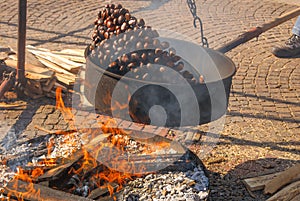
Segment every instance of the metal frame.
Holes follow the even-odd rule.
[[[21,84],[23,87],[25,84],[25,56],[26,36],[26,25],[27,5],[27,0],[19,0],[19,7],[18,26],[18,55],[17,74],[17,82]]]

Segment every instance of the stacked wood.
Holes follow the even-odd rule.
[[[252,191],[263,190],[265,194],[269,194],[273,195],[266,201],[294,201],[300,199],[300,163],[289,168],[284,171],[266,175],[250,178],[244,179],[243,182],[248,191],[252,194]]]
[[[55,72],[56,72],[56,76],[59,82],[68,86],[73,85],[75,81],[78,72],[79,72],[80,68],[84,66],[85,61],[84,54],[84,50],[78,49],[67,49],[59,51],[53,51],[43,48],[39,48],[28,45],[27,50],[37,58],[39,62],[43,64],[46,68]]]
[[[34,99],[46,96],[47,97],[55,98],[55,91],[57,87],[61,87],[63,89],[63,93],[68,92],[72,89],[77,79],[77,75],[80,68],[84,65],[85,61],[84,54],[84,50],[76,49],[68,49],[60,51],[51,51],[47,49],[34,47],[32,46],[27,46],[27,50],[26,54],[31,55],[30,61],[25,64],[25,75],[27,81],[24,94]],[[16,54],[11,54],[5,57],[5,62],[8,67],[15,69],[17,68],[17,59]]]

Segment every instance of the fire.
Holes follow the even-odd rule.
[[[95,177],[105,181],[109,183],[107,183],[101,186],[98,187],[103,188],[107,187],[110,193],[110,195],[113,195],[114,192],[112,191],[114,190],[112,186],[109,184],[114,182],[119,184],[116,191],[118,191],[117,192],[123,188],[123,184],[125,184],[127,179],[132,180],[132,175],[131,175],[127,173],[122,173],[115,171],[111,170],[107,170],[109,171],[99,173],[98,175],[95,175]]]
[[[108,143],[102,143],[95,148],[96,153],[93,158],[87,150],[86,150],[84,146],[82,147],[83,157],[82,161],[81,166],[77,169],[72,168],[68,173],[70,174],[83,175],[90,170],[97,168],[98,164],[96,159],[98,155],[104,147],[115,147],[123,151],[124,143],[124,137],[117,138],[111,137],[116,135],[121,136],[127,136],[129,132],[126,132],[122,129],[116,127],[117,123],[114,118],[109,118],[104,121],[99,121],[100,130],[93,131],[88,129],[84,131],[86,134],[90,134],[90,137],[93,138],[99,135],[99,133],[108,134],[112,134],[108,138]],[[132,176],[138,176],[120,171],[116,171],[108,167],[105,170],[94,174],[91,179],[94,180],[99,188],[107,188],[111,196],[113,196],[114,191],[118,191],[122,189],[127,180],[132,180]],[[71,125],[73,129],[76,129],[74,125],[74,116],[72,113],[70,108],[66,108],[61,95],[61,89],[57,88],[56,95],[56,106],[62,113],[65,120],[67,119],[69,124]],[[117,183],[118,186],[115,190],[111,183]],[[122,162],[118,168],[122,169]],[[50,148],[52,146],[49,144]]]
[[[30,174],[22,169],[18,167],[18,171],[15,176],[12,182],[12,189],[9,189],[9,192],[7,196],[10,198],[12,197],[16,197],[18,201],[22,201],[27,198],[29,197],[33,198],[37,200],[43,200],[40,196],[40,190],[35,188],[34,186],[33,179],[43,174],[43,170],[39,168],[34,169]],[[25,182],[20,182],[23,181]]]
[[[74,116],[71,110],[71,108],[69,108],[65,107],[65,106],[62,96],[62,89],[59,87],[57,87],[56,92],[56,108],[60,110],[61,111],[65,121],[67,121],[70,127],[74,129],[76,129],[74,125]]]
[[[93,153],[85,146],[81,145],[81,149],[76,151],[81,153],[82,157],[71,166],[67,172],[69,177],[78,176],[79,180],[85,181],[87,174],[88,176],[88,180],[94,184],[99,188],[106,188],[111,196],[116,192],[120,191],[127,182],[135,177],[139,177],[143,174],[137,174],[138,172],[142,172],[147,168],[142,165],[137,166],[128,153],[128,146],[132,143],[131,132],[118,128],[116,120],[112,118],[109,118],[104,121],[99,121],[99,129],[82,129],[79,131],[84,133],[83,137],[90,139],[95,139],[100,136],[105,140],[101,141],[101,140],[91,147]],[[51,154],[56,145],[54,139],[50,139],[47,145],[47,156],[44,158],[40,158],[34,163],[29,163],[28,165],[35,168],[30,171],[25,171],[20,168],[15,178],[15,183],[10,193],[19,200],[24,200],[28,195],[36,197],[38,201],[43,199],[40,196],[40,191],[33,186],[36,179],[45,173],[45,169],[60,165],[61,161],[64,165],[64,160],[58,160],[61,158],[53,158]],[[72,113],[72,108],[67,108],[64,103],[61,94],[61,89],[57,87],[56,94],[56,106],[61,112],[65,120],[74,132],[79,132],[74,123],[75,117]],[[136,155],[150,154],[160,149],[166,148],[170,144],[165,142],[159,142],[155,143],[152,143],[152,147],[148,145],[140,145],[137,153],[133,153],[133,157]],[[62,143],[72,146],[75,146],[76,141],[72,140],[73,132],[56,131],[56,135],[63,134],[70,138],[66,138]],[[20,185],[18,181],[25,181],[27,186],[23,187],[27,190],[24,192],[19,190]],[[108,161],[100,161],[98,157],[105,157],[103,158]],[[75,185],[72,189],[68,189],[70,192],[75,189]],[[69,157],[67,161],[72,160]],[[105,164],[105,162],[109,162],[110,164]],[[70,157],[76,152],[74,151]]]

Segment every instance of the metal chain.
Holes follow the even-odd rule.
[[[208,41],[206,37],[204,37],[203,29],[203,25],[201,20],[199,16],[197,16],[197,11],[196,7],[195,0],[187,0],[187,3],[189,7],[190,11],[192,14],[194,19],[193,23],[195,28],[197,28],[197,22],[199,22],[200,26],[200,30],[202,46],[210,47],[209,46]]]

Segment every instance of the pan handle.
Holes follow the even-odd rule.
[[[228,43],[217,49],[217,51],[222,52],[220,53],[225,53],[246,42],[254,38],[259,36],[261,34],[291,19],[300,15],[300,7],[296,9],[277,18],[276,18],[269,22],[264,24],[261,26],[253,28],[246,32],[245,32],[232,41],[231,41]]]

